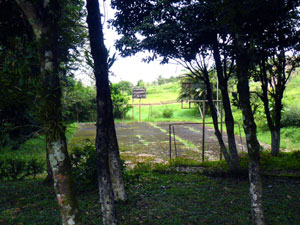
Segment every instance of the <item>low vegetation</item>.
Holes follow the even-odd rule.
[[[251,224],[251,218],[248,194],[248,181],[246,173],[237,177],[232,176],[226,173],[226,165],[225,161],[200,163],[179,159],[168,165],[158,164],[154,166],[146,163],[140,163],[132,170],[123,170],[126,188],[129,198],[128,202],[117,204],[117,210],[120,224],[232,224]],[[263,178],[264,202],[267,224],[293,224],[300,219],[299,211],[300,207],[298,203],[300,198],[299,185],[299,170],[300,166],[299,153],[283,153],[278,157],[273,157],[268,153],[263,153],[262,158],[262,167],[265,174]],[[43,177],[39,177],[35,180],[29,178],[22,181],[8,181],[0,184],[0,224],[60,224],[59,212],[53,188],[43,184]],[[76,179],[83,181],[77,188],[79,202],[82,212],[83,224],[101,224],[101,218],[97,187],[90,176],[86,176],[86,169],[83,164],[76,168]],[[85,155],[84,151],[89,151],[94,147],[87,143],[81,147],[77,146],[72,153]],[[188,168],[205,168],[197,172],[178,172],[178,168],[183,167]],[[243,167],[247,168],[247,155],[240,158]],[[88,157],[86,163],[90,162]]]

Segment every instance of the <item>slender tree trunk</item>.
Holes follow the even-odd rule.
[[[78,224],[80,221],[80,214],[75,196],[74,188],[71,171],[71,164],[67,149],[65,134],[65,128],[62,121],[61,89],[59,76],[58,47],[58,21],[60,14],[60,8],[57,0],[46,1],[41,5],[33,5],[32,1],[16,0],[33,28],[38,45],[41,70],[42,87],[41,96],[42,107],[41,114],[42,121],[46,132],[46,141],[49,160],[53,175],[54,183],[54,187],[59,205],[61,210],[62,221],[64,225]]]
[[[210,108],[214,126],[215,132],[215,134],[217,138],[222,152],[224,156],[226,161],[229,168],[229,171],[234,172],[238,172],[236,171],[240,170],[239,163],[237,164],[233,161],[230,155],[229,155],[223,140],[222,135],[219,129],[218,124],[218,118],[217,113],[215,107],[213,103],[212,96],[212,92],[209,80],[209,76],[207,71],[203,71],[204,79],[206,86],[208,103]]]
[[[232,166],[234,167],[231,167],[237,171],[241,170],[238,158],[238,153],[237,151],[235,138],[234,131],[234,119],[232,114],[231,105],[229,97],[227,79],[225,79],[223,71],[222,66],[217,40],[216,40],[214,45],[213,46],[213,51],[214,59],[216,64],[217,74],[219,82],[220,89],[222,94],[222,98],[223,106],[225,114],[225,122],[227,131],[228,143],[231,160]]]
[[[108,54],[104,44],[103,34],[98,0],[87,0],[87,7],[88,15],[87,19],[91,46],[91,51],[94,61],[94,71],[96,80],[97,96],[97,130],[96,139],[97,161],[99,187],[100,199],[103,218],[103,224],[118,224],[114,200],[119,199],[126,200],[127,198],[125,191],[121,170],[121,166],[119,152],[114,123],[113,112],[108,75],[108,66],[107,62]]]
[[[264,223],[264,216],[262,202],[262,185],[260,175],[260,169],[259,165],[260,161],[260,156],[259,152],[260,148],[260,145],[257,139],[256,126],[253,115],[250,103],[250,96],[248,75],[249,65],[249,59],[247,53],[237,39],[236,53],[237,51],[237,60],[236,62],[237,66],[238,88],[239,97],[240,105],[243,115],[243,125],[246,136],[247,145],[248,149],[249,161],[249,178],[250,186],[249,191],[251,203],[252,224],[263,225]]]
[[[279,155],[280,149],[280,127],[278,128],[274,128],[274,130],[271,130],[271,153],[274,157],[275,156]]]

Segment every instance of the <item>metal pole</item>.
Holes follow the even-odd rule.
[[[174,137],[173,135],[174,140],[175,154],[175,158],[177,158],[178,157],[176,143],[175,130],[175,129],[173,124],[173,133]]]
[[[221,124],[221,134],[223,140],[223,107],[221,103],[221,122],[220,120]],[[222,160],[222,152],[220,148],[220,160]]]
[[[218,76],[216,79],[217,83],[216,81],[217,89],[217,93],[216,91],[217,97],[217,113],[220,114],[219,103],[219,85]]]
[[[139,122],[141,122],[141,104],[140,106],[141,102],[141,97],[139,100]]]
[[[243,153],[243,144],[241,134],[240,124],[238,123],[239,130],[240,136],[240,140],[242,151]]]
[[[169,156],[171,161],[171,153],[172,149],[171,142],[171,124],[169,124]]]
[[[205,152],[205,110],[206,112],[205,107],[205,101],[203,101],[203,111],[202,126],[202,162],[204,162]]]
[[[134,105],[134,100],[132,98],[132,121],[134,121],[134,106],[133,103]]]

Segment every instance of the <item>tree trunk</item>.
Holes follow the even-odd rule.
[[[250,160],[248,169],[249,171],[249,180],[250,184],[249,193],[251,201],[252,224],[259,225],[263,225],[264,223],[263,205],[261,204],[263,203],[262,198],[262,189],[260,173],[260,169],[259,162],[255,160]]]
[[[250,96],[248,75],[249,65],[249,60],[247,52],[242,46],[237,39],[236,48],[237,58],[236,62],[237,66],[238,88],[239,97],[240,105],[243,115],[243,125],[246,136],[247,145],[248,149],[249,161],[249,178],[250,186],[249,191],[251,203],[251,207],[252,221],[253,224],[264,225],[264,217],[262,199],[262,186],[260,176],[259,164],[260,160],[259,149],[260,151],[260,145],[257,139],[256,126],[253,114],[250,103]]]
[[[87,7],[88,15],[87,19],[91,46],[91,51],[94,62],[94,71],[96,80],[97,96],[97,130],[96,139],[97,161],[99,187],[100,199],[103,216],[103,224],[118,224],[114,200],[119,199],[126,200],[127,198],[125,191],[121,170],[121,165],[114,123],[112,103],[108,77],[108,66],[107,62],[108,54],[104,44],[103,34],[98,0],[87,0]]]
[[[61,210],[62,221],[64,225],[78,224],[80,221],[80,214],[75,196],[74,188],[71,171],[71,165],[69,156],[67,151],[67,147],[65,135],[65,128],[62,122],[61,88],[59,76],[58,47],[58,35],[57,31],[58,21],[60,14],[60,8],[57,0],[46,1],[41,5],[34,5],[31,2],[23,0],[16,0],[33,28],[38,45],[42,84],[41,97],[42,106],[41,113],[41,119],[45,129],[46,137],[46,147],[48,151],[48,156],[53,175],[54,182],[54,186],[59,206]]]
[[[217,113],[215,107],[213,103],[212,96],[212,92],[209,80],[209,76],[207,71],[203,71],[204,79],[206,85],[207,95],[208,104],[209,104],[213,121],[215,132],[215,134],[217,138],[222,152],[224,156],[226,161],[229,168],[229,171],[233,173],[239,171],[240,169],[239,162],[233,161],[231,156],[229,155],[223,140],[222,135],[219,129],[218,124],[218,118]]]
[[[126,193],[123,179],[122,174],[121,162],[120,157],[118,144],[116,134],[114,122],[114,120],[112,120],[112,124],[110,124],[110,129],[111,137],[110,142],[111,140],[111,148],[109,152],[109,163],[111,178],[114,195],[114,199],[117,200],[126,201],[127,199],[127,195]]]
[[[46,156],[47,172],[47,176],[45,180],[44,181],[45,184],[49,185],[53,185],[53,183],[54,183],[52,170],[49,158],[49,153],[47,145],[47,142],[46,144]]]
[[[274,156],[278,156],[280,151],[280,127],[278,128],[274,128],[274,130],[271,130],[271,154]]]
[[[222,94],[222,98],[223,106],[225,114],[225,121],[227,133],[228,143],[231,160],[233,168],[237,171],[240,171],[240,166],[238,158],[238,153],[237,151],[235,138],[234,131],[234,119],[232,113],[230,99],[229,99],[227,79],[225,79],[222,67],[218,44],[216,39],[215,42],[213,46],[213,51],[214,59],[216,64],[217,74],[219,82],[220,89]]]

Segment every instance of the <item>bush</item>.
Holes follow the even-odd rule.
[[[174,110],[169,108],[166,106],[163,110],[162,114],[163,118],[169,118],[173,117],[174,111]]]
[[[97,183],[97,174],[96,157],[97,155],[95,146],[94,142],[91,142],[91,140],[87,139],[80,144],[74,145],[76,146],[71,147],[70,155],[72,168],[72,171],[75,183],[76,183],[77,187],[89,185],[96,185]],[[121,166],[122,171],[124,171],[124,161],[121,161],[122,165]]]
[[[283,112],[281,122],[281,127],[285,127],[294,126],[300,127],[300,109],[296,106],[291,106]]]
[[[81,185],[97,184],[97,176],[96,157],[96,153],[95,144],[93,143],[88,139],[87,139],[81,144],[75,145],[75,146],[71,148],[71,152],[70,154],[72,169],[74,180],[76,184]]]
[[[11,180],[20,180],[26,178],[24,177],[32,176],[35,178],[37,174],[43,173],[45,171],[44,164],[44,163],[34,158],[29,159],[18,157],[2,157],[4,158],[0,158],[0,180],[6,179]]]
[[[125,117],[126,113],[132,108],[130,107],[132,106],[128,105],[129,97],[128,97],[121,93],[120,87],[119,84],[114,84],[112,83],[110,87],[111,87],[111,95],[113,107],[113,112],[114,118],[120,119],[124,117]]]

